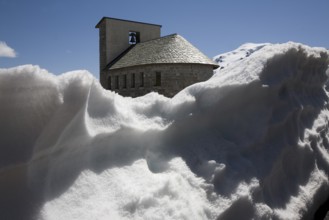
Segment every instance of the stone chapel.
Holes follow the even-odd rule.
[[[138,22],[107,17],[103,17],[96,26],[99,30],[100,77],[100,83],[105,88],[116,92],[124,96],[138,97],[153,91],[168,97],[172,97],[184,88],[192,84],[209,79],[213,74],[213,70],[219,66],[180,35],[176,34],[161,37],[161,25]]]

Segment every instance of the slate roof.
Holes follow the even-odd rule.
[[[173,34],[167,36],[144,42],[135,45],[130,47],[107,66],[110,70],[115,69],[136,66],[140,65],[155,64],[170,64],[174,63],[181,64],[187,64],[191,63],[196,64],[201,64],[212,65],[214,69],[218,67],[218,64],[213,61],[201,52],[195,47],[185,39],[181,36],[177,34]]]

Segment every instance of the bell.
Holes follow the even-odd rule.
[[[131,32],[129,36],[130,36],[130,41],[128,41],[132,44],[136,44],[136,33],[132,32]]]

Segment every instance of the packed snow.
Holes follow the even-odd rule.
[[[72,220],[109,219],[119,220],[130,219],[224,219],[312,219],[316,211],[329,197],[329,169],[328,96],[326,85],[329,73],[328,51],[323,48],[313,48],[300,44],[290,42],[283,44],[246,44],[232,52],[216,56],[214,60],[221,66],[208,81],[192,85],[170,99],[155,93],[136,98],[123,97],[113,92],[104,90],[88,71],[74,71],[55,76],[36,66],[28,65],[7,69],[0,69],[0,144],[0,219]]]

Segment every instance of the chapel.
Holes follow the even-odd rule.
[[[192,84],[209,79],[213,74],[213,70],[219,67],[217,64],[205,55],[184,38],[177,34],[173,34],[161,37],[161,25],[126,20],[107,17],[103,17],[96,26],[99,30],[100,83],[105,88],[116,92],[124,96],[136,97],[144,95],[150,92],[156,92],[168,97],[172,97],[184,88]]]

